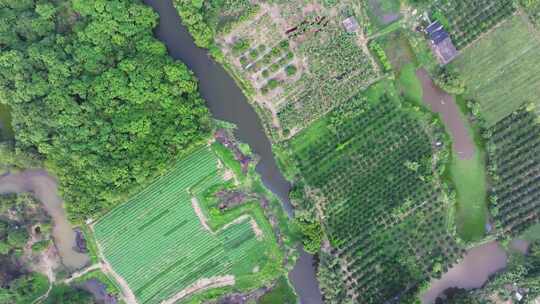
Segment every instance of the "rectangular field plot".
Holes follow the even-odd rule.
[[[479,102],[482,108],[482,114],[487,121],[488,125],[492,126],[524,104],[530,102],[538,102],[540,94],[540,35],[530,30],[530,24],[520,16],[516,15],[495,30],[484,37],[474,45],[467,49],[463,53],[453,64],[458,67],[466,82],[470,96]]]
[[[321,262],[319,271],[333,273],[343,285],[350,303],[384,303],[399,295],[402,299],[406,298],[409,286],[420,283],[445,271],[461,256],[462,250],[452,236],[450,227],[454,224],[449,218],[449,204],[440,185],[440,178],[435,170],[439,166],[438,161],[445,154],[434,147],[435,139],[442,135],[421,117],[411,109],[403,109],[399,103],[383,95],[377,105],[370,105],[360,97],[338,107],[292,139],[289,144],[296,164],[310,190],[305,192],[308,202],[314,205],[306,207],[322,214],[324,229],[331,243],[333,256],[338,261],[327,263]],[[323,292],[327,291],[322,283]]]
[[[368,86],[379,78],[380,74],[362,38],[362,26],[348,32],[344,27],[342,22],[352,15],[360,13],[358,6],[349,0],[323,4],[323,1],[315,1],[308,6],[304,1],[294,0],[262,5],[258,14],[235,26],[232,31],[218,36],[217,41],[235,74],[244,80],[244,84],[250,87],[250,96],[268,113],[267,122],[283,137],[289,137],[321,116],[333,107],[344,102]]]
[[[200,190],[223,182],[217,166],[217,158],[209,149],[205,147],[182,159],[166,175],[159,178],[151,185],[124,204],[116,208],[94,225],[95,235],[101,251],[116,272],[125,279],[140,303],[159,303],[184,290],[200,279],[229,275],[242,276],[265,260],[265,242],[257,239],[253,230],[249,216],[221,230],[212,231],[203,225],[192,205],[192,189]],[[236,269],[236,265],[244,263],[250,264],[251,268],[245,271]],[[249,255],[257,251],[257,259]]]

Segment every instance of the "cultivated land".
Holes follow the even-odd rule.
[[[199,201],[208,190],[226,182],[223,178],[230,178],[212,150],[204,146],[179,161],[169,172],[124,204],[114,209],[95,224],[94,229],[99,248],[116,273],[124,279],[140,303],[159,303],[170,298],[182,300],[196,293],[210,288],[232,286],[241,290],[258,287],[262,281],[278,277],[283,256],[278,247],[270,226],[263,215],[253,216],[247,214],[234,218],[229,222],[214,226],[211,218],[202,212]]]
[[[539,104],[540,88],[540,36],[522,15],[515,15],[509,19],[469,48],[463,51],[462,55],[451,65],[458,68],[467,85],[468,95],[480,103],[482,111],[482,116],[486,119],[488,126],[492,126],[524,104],[531,102]]]
[[[264,112],[263,117],[267,126],[276,139],[292,136],[335,106],[345,102],[361,90],[366,88],[379,77],[378,67],[367,49],[367,42],[360,27],[356,33],[347,33],[342,24],[343,20],[355,14],[360,16],[364,13],[363,8],[352,1],[339,1],[331,5],[313,1],[306,5],[305,1],[277,1],[272,4],[254,1],[259,8],[257,13],[223,33],[219,34],[216,40],[232,70],[241,80],[245,90]]]
[[[489,0],[477,0],[473,1],[453,0],[435,0],[431,9],[433,18],[439,20],[449,32],[453,42],[457,49],[463,49],[472,43],[484,33],[490,30],[506,18],[515,12],[516,8],[513,0],[499,0],[495,1]]]
[[[392,83],[386,83],[386,87],[376,87],[368,91],[366,96],[358,96],[338,107],[303,131],[287,143],[299,184],[305,183],[303,197],[293,202],[304,212],[309,212],[321,220],[325,234],[329,241],[322,249],[329,257],[319,265],[321,273],[334,273],[337,279],[319,278],[327,300],[349,299],[356,303],[382,303],[398,295],[404,300],[413,298],[421,283],[446,271],[462,255],[462,249],[454,242],[453,231],[452,207],[438,173],[442,171],[447,160],[448,152],[445,148],[437,149],[434,143],[444,137],[436,125],[429,124],[429,116],[402,103],[392,88]]]
[[[493,182],[493,193],[490,206],[491,212],[496,221],[497,228],[502,229],[506,235],[518,236],[532,226],[540,222],[540,120],[534,112],[521,109],[514,114],[509,115],[491,128],[493,135],[489,142],[488,150]]]

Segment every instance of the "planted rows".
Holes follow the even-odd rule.
[[[513,0],[500,0],[496,1],[488,0],[445,0],[440,7],[449,24],[451,37],[457,49],[461,49],[467,46],[482,34],[486,32],[503,20],[514,13],[516,9]],[[435,6],[439,9],[439,5]]]
[[[425,132],[433,132],[395,102],[383,96],[376,106],[367,105],[360,97],[330,112],[323,121],[314,125],[316,136],[308,129],[294,138],[290,144],[297,166],[309,188],[320,190],[319,208],[324,211],[324,229],[332,247],[331,254],[340,261],[336,264],[321,263],[320,267],[332,267],[321,272],[334,272],[345,287],[344,299],[336,299],[337,294],[322,282],[322,288],[328,302],[349,299],[356,303],[381,303],[403,294],[413,294],[419,284],[431,277],[437,277],[449,268],[463,253],[449,230],[448,215],[449,207],[434,170],[438,165],[433,162],[433,145],[430,135]],[[315,209],[313,200],[307,209]]]
[[[208,148],[202,148],[177,163],[173,169],[126,203],[113,210],[95,225],[95,234],[104,255],[116,272],[124,278],[141,303],[158,303],[181,291],[200,279],[234,273],[234,265],[246,257],[248,251],[257,250],[260,245],[254,236],[250,223],[246,220],[216,234],[209,231],[203,227],[192,206],[190,190],[200,191],[223,182],[217,169],[217,158]]]
[[[507,117],[492,128],[493,135],[490,141],[490,168],[494,176],[493,193],[491,199],[491,211],[495,218],[498,226],[511,235],[518,235],[534,224],[540,222],[540,126],[537,115],[523,109]]]

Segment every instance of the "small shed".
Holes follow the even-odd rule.
[[[356,19],[352,16],[351,16],[342,21],[342,23],[346,31],[350,33],[355,32],[359,27],[359,25]]]
[[[433,21],[425,30],[425,31],[429,38],[431,48],[434,54],[441,65],[446,65],[458,56],[459,54],[453,43],[449,34],[444,29],[442,24],[437,21]]]

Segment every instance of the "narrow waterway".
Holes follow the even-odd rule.
[[[444,123],[452,136],[453,147],[458,156],[462,159],[469,159],[473,157],[475,150],[475,146],[468,132],[455,101],[454,97],[445,92],[435,85],[428,73],[425,69],[419,69],[416,74],[419,80],[421,81],[423,90],[423,98],[424,102],[430,105],[432,111],[440,114]]]
[[[265,133],[259,118],[234,80],[224,69],[209,56],[207,50],[198,48],[187,30],[182,24],[175,8],[170,0],[143,0],[146,4],[152,7],[160,16],[159,24],[155,31],[155,36],[167,46],[170,56],[183,62],[193,71],[199,81],[199,89],[211,112],[215,118],[233,123],[238,127],[235,134],[239,140],[248,144],[254,153],[261,157],[256,169],[260,175],[264,184],[280,198],[289,216],[293,215],[293,209],[288,198],[290,184],[282,175],[273,156],[271,144]],[[322,303],[321,296],[312,263],[312,256],[302,251],[301,256],[295,267],[289,276],[303,304],[317,304]]]
[[[58,193],[56,180],[43,170],[27,170],[17,173],[9,173],[0,177],[0,193],[22,193],[27,192],[31,193],[42,203],[45,210],[52,218],[54,223],[52,232],[54,243],[57,248],[61,258],[62,264],[72,270],[78,269],[84,267],[89,261],[89,257],[74,250],[75,244],[75,234],[70,223],[67,219],[65,211],[63,207],[63,202]]]

